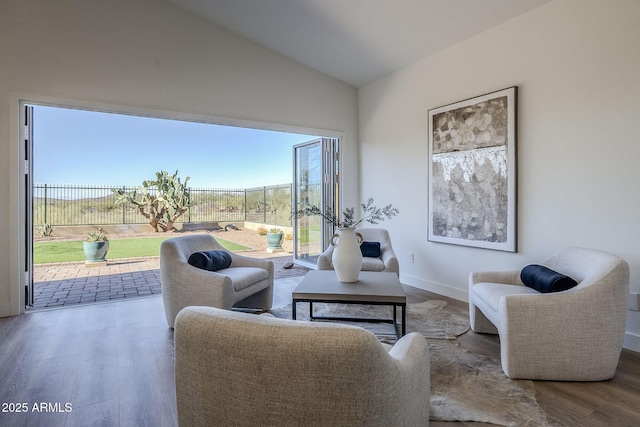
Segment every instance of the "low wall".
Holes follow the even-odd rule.
[[[288,233],[292,235],[293,231],[292,227],[281,226],[277,225],[260,223],[244,221],[244,228],[253,230],[257,230],[260,228],[266,228],[267,230],[271,228],[276,228],[280,229],[286,234]],[[237,223],[233,223],[239,226],[237,227],[241,226]]]
[[[91,225],[69,226],[57,226],[53,227],[53,236],[74,236],[85,235],[90,232],[94,232],[101,228],[107,235],[114,234],[130,234],[132,235],[154,233],[153,228],[148,224],[119,224],[115,225]],[[178,223],[173,226],[176,231],[213,231],[222,229],[228,225],[234,225],[241,229],[257,230],[262,227],[267,229],[275,227],[281,229],[285,234],[289,234],[293,233],[292,227],[286,227],[268,224],[253,222],[244,222],[209,222],[187,223]],[[39,238],[40,234],[38,228],[34,228],[34,236]]]
[[[154,229],[148,224],[119,224],[115,225],[91,225],[69,226],[57,226],[53,227],[52,236],[70,236],[85,235],[90,232],[94,232],[101,228],[107,235],[114,234],[130,234],[132,235],[153,233]],[[224,227],[228,223],[208,222],[202,222],[200,223],[178,223],[173,226],[176,231],[195,231],[202,230],[211,231],[218,230]],[[34,230],[34,236],[41,236],[37,226]],[[234,223],[240,228],[243,223]]]

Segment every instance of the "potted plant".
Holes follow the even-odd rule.
[[[52,236],[53,231],[53,227],[49,223],[45,223],[40,227],[38,227],[38,231],[42,237],[48,237]]]
[[[268,251],[272,252],[275,250],[282,250],[282,242],[284,237],[284,233],[281,229],[276,227],[272,227],[266,233],[268,245]]]
[[[324,213],[319,207],[312,205],[304,209],[295,212],[293,216],[296,218],[307,216],[319,215],[336,228],[355,228],[359,225],[365,222],[372,224],[377,224],[385,219],[390,219],[399,213],[398,209],[389,204],[381,208],[375,206],[373,198],[369,198],[366,203],[361,204],[362,212],[362,217],[358,220],[355,219],[355,208],[348,208],[343,211],[343,221],[339,217],[332,209],[328,209]]]
[[[109,247],[109,241],[102,228],[98,228],[98,230],[94,232],[89,232],[85,241],[82,242],[87,264],[94,263],[106,263],[106,257]]]

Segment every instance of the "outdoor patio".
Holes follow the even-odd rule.
[[[159,257],[147,257],[109,260],[106,266],[94,267],[87,267],[84,262],[74,262],[34,265],[34,305],[28,311],[43,309],[65,307],[81,304],[94,303],[151,296],[161,294],[159,262]],[[275,280],[306,275],[307,268],[296,265],[288,269],[284,268],[285,264],[293,262],[291,254],[283,254],[279,256],[266,256],[265,252],[256,251],[241,254],[247,256],[257,256],[274,261]]]

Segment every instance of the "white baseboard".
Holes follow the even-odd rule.
[[[400,274],[400,279],[401,283],[420,289],[462,301],[468,302],[468,294],[467,290],[462,290],[450,286],[424,280],[413,276]]]
[[[7,317],[12,316],[10,304],[0,304],[0,317]]]
[[[624,337],[623,346],[625,349],[640,353],[640,335],[630,332],[627,331]]]

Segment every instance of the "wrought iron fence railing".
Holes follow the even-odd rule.
[[[33,188],[33,221],[36,226],[47,224],[51,226],[82,225],[143,224],[147,221],[132,204],[117,204],[114,189],[120,189],[129,192],[135,190],[136,186],[97,186],[36,184]],[[251,221],[282,226],[290,226],[292,184],[277,185],[245,189],[189,188],[192,205],[177,221],[182,223]]]

